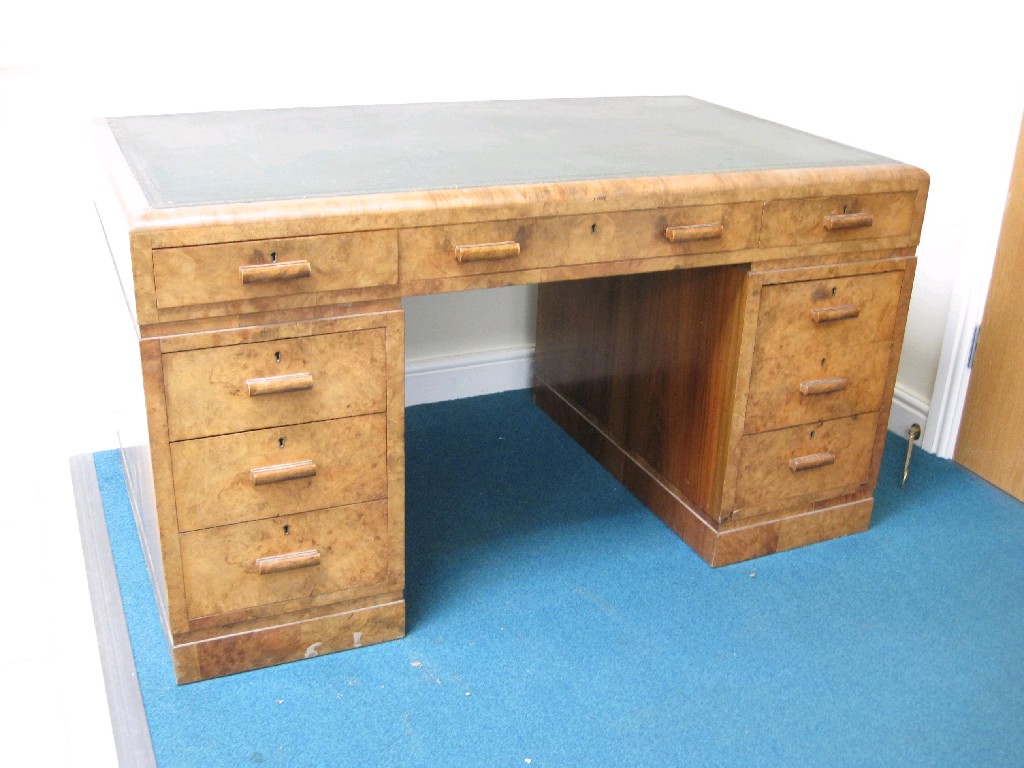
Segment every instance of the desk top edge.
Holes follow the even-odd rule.
[[[335,232],[427,226],[515,218],[542,218],[568,215],[720,204],[758,200],[913,191],[926,197],[929,185],[929,174],[911,165],[891,165],[812,169],[792,169],[746,173],[605,180],[557,184],[543,184],[330,198],[321,198],[166,209],[150,209],[133,188],[119,187],[123,221],[131,233],[157,236],[162,246]]]

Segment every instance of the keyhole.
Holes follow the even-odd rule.
[[[816,433],[813,429],[809,434],[809,438],[813,439],[815,437]]]
[[[281,436],[283,437],[279,437],[278,442],[279,448],[284,448],[285,446],[286,440],[285,442],[285,437]]]
[[[594,234],[596,233],[597,228],[597,224],[595,223],[594,222],[591,226],[591,233]]]
[[[272,252],[270,255],[271,263],[277,263],[278,258],[276,252]]]
[[[820,364],[822,369],[826,368],[827,362],[827,358],[822,358],[820,362]]]
[[[836,296],[837,292],[837,287],[832,287],[831,292],[832,297]]]
[[[280,363],[282,359],[282,354],[278,351],[277,350],[274,354],[275,362]]]
[[[283,531],[284,535],[289,535],[290,533],[290,525],[284,525],[283,527]]]

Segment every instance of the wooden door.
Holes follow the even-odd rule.
[[[1024,500],[1024,124],[1022,124],[995,263],[974,359],[969,387],[954,457],[957,462],[1019,499]]]

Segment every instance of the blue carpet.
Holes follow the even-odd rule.
[[[411,408],[407,412],[408,637],[402,640],[181,687],[175,684],[134,528],[116,452],[97,453],[95,460],[154,749],[160,766],[702,766],[1020,766],[1024,761],[1024,506],[950,462],[918,454],[906,489],[896,487],[906,442],[889,435],[872,528],[867,533],[713,571],[531,404],[528,393],[516,392]]]

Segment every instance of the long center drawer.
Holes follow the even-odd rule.
[[[675,256],[734,250],[756,247],[761,203],[744,203],[594,214],[533,219],[521,219],[405,229],[399,231],[399,244],[401,279],[405,282],[623,260]]]

